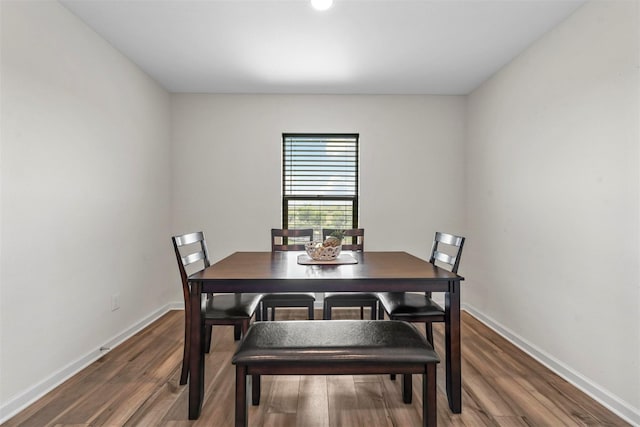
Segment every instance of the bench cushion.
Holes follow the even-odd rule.
[[[280,363],[303,364],[316,363],[320,364],[335,363],[412,363],[423,364],[440,362],[438,356],[422,334],[411,324],[399,321],[355,320],[316,320],[312,321],[282,321],[253,323],[231,361],[235,364],[255,364]]]

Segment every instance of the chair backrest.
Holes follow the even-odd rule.
[[[189,301],[190,297],[187,268],[201,261],[203,266],[198,271],[209,266],[210,264],[207,246],[203,232],[196,232],[171,237],[181,277],[183,289],[183,294],[185,301],[185,310],[188,310],[190,306]],[[188,253],[183,255],[180,250],[184,247],[189,247]]]
[[[341,231],[346,239],[352,243],[344,243],[342,246],[342,250],[360,251],[364,250],[364,228],[359,228],[357,229],[323,229],[322,232],[323,240],[330,236],[333,232],[337,231]]]
[[[279,251],[305,251],[305,242],[313,240],[313,229],[271,229],[271,244],[272,252]]]
[[[431,252],[430,260],[431,264],[437,261],[448,265],[453,273],[457,273],[461,257],[463,246],[465,241],[464,237],[454,235],[441,232],[436,232]],[[446,252],[441,250],[440,244],[447,245],[450,249]]]

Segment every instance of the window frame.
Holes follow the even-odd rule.
[[[360,142],[358,133],[282,133],[282,229],[289,229],[289,201],[352,201],[352,215],[350,228],[358,228],[359,208],[359,186],[360,182],[359,178],[360,168]],[[302,137],[321,138],[351,138],[355,140],[355,176],[354,180],[355,186],[355,195],[351,196],[300,195],[287,195],[286,187],[287,183],[285,178],[286,174],[286,162],[287,158],[286,151],[287,138],[304,138]]]

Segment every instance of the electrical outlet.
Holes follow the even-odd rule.
[[[119,309],[120,307],[119,298],[120,300],[120,294],[118,293],[114,294],[113,293],[111,300],[111,311],[115,311]]]

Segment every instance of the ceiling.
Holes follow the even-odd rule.
[[[335,0],[332,8],[323,12],[313,10],[307,0],[60,0],[64,5],[170,92],[209,93],[403,94],[467,94],[519,54],[541,36],[560,23],[585,1],[577,0]]]

